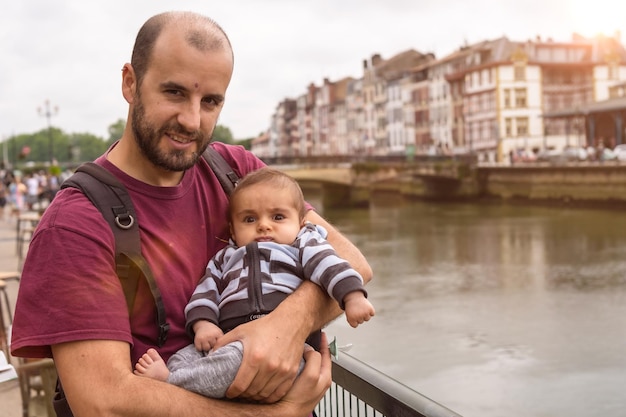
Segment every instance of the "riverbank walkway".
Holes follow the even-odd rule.
[[[0,218],[0,272],[10,272],[18,270],[20,261],[16,251],[17,223],[17,218],[11,215],[8,206],[4,216]],[[18,380],[12,380],[0,383],[0,417],[22,417],[22,412],[21,395]],[[18,290],[19,282],[12,280],[6,281],[6,289],[10,304],[10,309],[12,315],[13,313]],[[10,319],[7,314],[3,299],[3,308],[1,313],[4,314],[4,323],[8,325]],[[17,359],[10,357],[8,359],[13,365],[17,365]],[[25,256],[28,247],[22,249]]]

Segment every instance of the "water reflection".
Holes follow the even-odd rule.
[[[626,222],[620,212],[491,205],[445,204],[393,201],[387,198],[374,202],[369,210],[326,210],[324,215],[341,228],[366,254],[375,271],[375,280],[369,287],[372,301],[377,308],[376,319],[354,331],[341,319],[330,325],[328,332],[344,342],[356,345],[350,353],[465,416],[583,416],[590,415],[621,416],[626,406],[620,387],[626,386],[626,357],[623,353],[626,342],[626,238],[623,232]]]
[[[440,281],[443,276],[447,282],[445,289],[450,290],[450,284],[459,291],[486,288],[541,286],[548,288],[571,286],[578,288],[594,288],[625,284],[626,266],[624,260],[626,239],[621,232],[626,225],[626,219],[618,212],[581,210],[575,211],[550,208],[457,204],[404,203],[400,205],[374,204],[370,210],[347,210],[327,213],[345,228],[348,224],[352,233],[371,243],[367,247],[368,255],[381,263],[378,268],[382,275],[420,274],[422,279]]]

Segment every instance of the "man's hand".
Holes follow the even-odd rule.
[[[237,340],[244,344],[243,361],[235,379],[226,394],[228,398],[242,398],[269,403],[275,402],[284,397],[291,387],[295,379],[303,355],[304,341],[308,334],[299,335],[289,329],[299,328],[297,322],[289,323],[289,318],[282,315],[278,309],[268,315],[251,322],[238,326],[218,339],[215,349]],[[297,315],[293,315],[291,319],[296,320]]]
[[[322,332],[320,352],[318,353],[308,346],[304,354],[304,358],[306,362],[305,367],[293,385],[292,389],[288,393],[277,405],[283,407],[293,407],[293,413],[284,413],[287,415],[297,415],[295,410],[305,410],[308,416],[330,387],[332,380],[331,370],[332,364],[326,335]]]

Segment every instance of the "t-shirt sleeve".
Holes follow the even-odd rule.
[[[28,255],[25,262],[20,283],[13,329],[12,350],[16,356],[39,357],[51,356],[50,345],[71,341],[99,339],[119,340],[132,343],[127,309],[120,283],[115,273],[114,238],[110,228],[96,208],[78,190],[66,189],[58,193],[55,204],[47,209],[31,241]],[[66,209],[71,204],[72,210]]]

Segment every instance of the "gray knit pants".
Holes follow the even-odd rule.
[[[181,349],[170,358],[167,364],[170,373],[167,382],[207,397],[216,398],[223,398],[227,390],[234,380],[242,361],[243,355],[243,346],[241,342],[236,341],[208,354],[198,352],[193,344]],[[304,365],[304,359],[300,365],[300,372]]]
[[[238,341],[229,344],[217,350],[206,355],[196,350],[195,346],[191,344],[180,350],[169,359],[167,365],[170,372],[167,382],[176,385],[193,392],[212,398],[223,398],[228,388],[232,383],[241,364],[243,355],[243,344]]]

